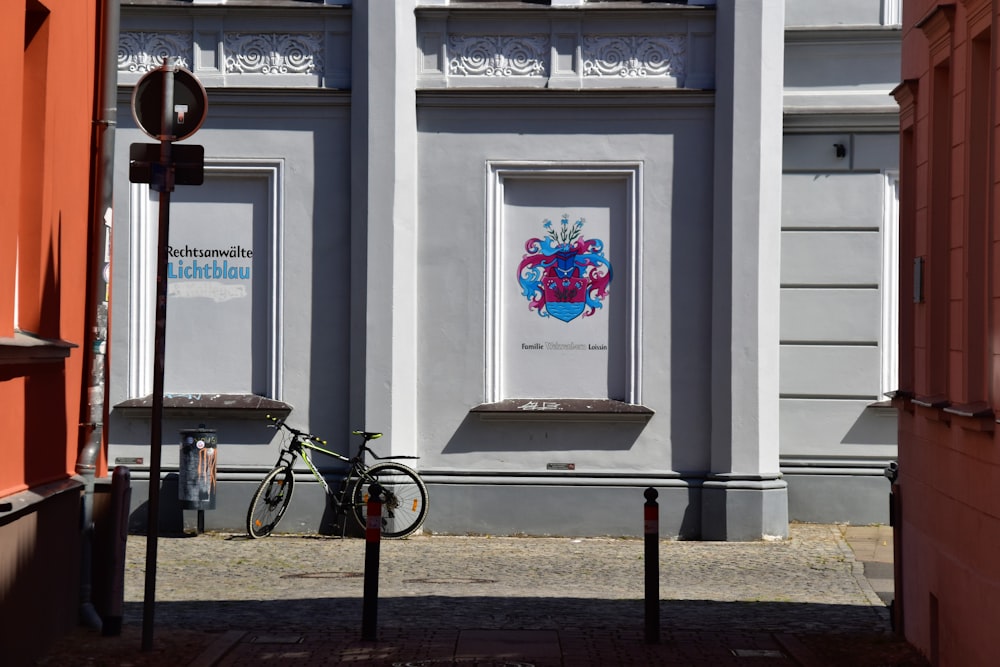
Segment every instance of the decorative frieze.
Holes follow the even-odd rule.
[[[471,2],[459,9],[417,11],[417,87],[424,90],[464,88],[477,89],[588,89],[643,88],[709,90],[714,89],[715,21],[713,13],[680,5],[650,9],[637,3],[611,11],[552,12],[516,11],[473,10]]]
[[[226,33],[224,37],[226,72],[234,74],[304,74],[321,75],[324,69],[322,33]]]
[[[160,67],[165,57],[174,57],[178,65],[190,69],[192,49],[192,35],[186,32],[130,32],[122,31],[120,35],[118,57],[118,70],[122,72],[144,73]]]
[[[686,34],[646,35],[602,35],[582,35],[582,76],[587,77],[616,77],[622,79],[655,78],[682,80],[685,74],[688,40]],[[448,36],[447,75],[453,77],[469,76],[502,78],[543,77],[549,76],[550,40],[547,35],[476,35],[452,34]]]
[[[549,51],[549,40],[547,35],[449,35],[449,44],[448,75],[455,76],[517,77],[532,76],[546,76]]]
[[[685,72],[687,41],[686,35],[600,35],[602,36],[583,36],[583,77],[618,77],[622,78],[669,77],[676,79],[683,79]]]
[[[326,69],[327,33],[321,32],[205,31],[154,32],[148,31],[121,31],[119,45],[118,70],[126,83],[160,66],[165,57],[172,57],[178,65],[190,70],[208,85],[218,86],[237,85],[272,86],[333,85],[349,86],[349,72],[335,71],[332,80]]]

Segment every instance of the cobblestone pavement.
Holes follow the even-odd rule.
[[[557,666],[620,665],[923,665],[915,650],[891,634],[888,611],[866,580],[838,526],[793,524],[788,540],[740,543],[659,541],[660,642],[644,642],[644,548],[642,539],[419,536],[380,544],[376,641],[361,641],[366,543],[362,540],[307,536],[275,536],[262,540],[223,534],[159,538],[153,651],[138,651],[143,611],[146,540],[130,535],[127,549],[124,630],[120,638],[87,637],[79,631],[37,664],[210,665],[278,664],[333,665],[514,665]]]

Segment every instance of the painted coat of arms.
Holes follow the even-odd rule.
[[[581,218],[571,225],[567,216],[563,215],[560,226],[553,225],[552,220],[545,220],[543,225],[547,232],[547,237],[529,239],[525,245],[526,252],[518,267],[518,282],[531,310],[537,310],[541,317],[552,317],[568,323],[580,316],[586,317],[594,314],[607,296],[612,276],[612,267],[605,254],[602,240],[585,238],[582,231],[585,221]]]

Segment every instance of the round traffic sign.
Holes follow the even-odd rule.
[[[188,70],[178,67],[171,68],[161,67],[146,74],[138,81],[133,92],[132,101],[133,116],[137,124],[146,134],[155,139],[177,141],[187,138],[197,131],[203,122],[207,111],[207,93],[199,80]],[[164,123],[164,96],[168,75],[173,79],[173,95],[167,106],[169,116]]]

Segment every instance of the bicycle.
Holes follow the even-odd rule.
[[[265,476],[253,496],[247,514],[247,532],[251,538],[265,538],[275,529],[289,505],[295,485],[294,466],[297,457],[301,457],[310,471],[323,488],[339,516],[350,514],[361,529],[367,528],[366,510],[370,485],[377,481],[383,490],[382,537],[389,539],[402,538],[412,534],[422,525],[428,511],[428,493],[424,483],[415,471],[396,460],[419,458],[414,456],[377,456],[368,445],[370,441],[382,437],[382,432],[352,431],[353,435],[361,436],[363,440],[354,457],[347,457],[327,449],[327,440],[291,427],[282,419],[267,415],[272,422],[268,427],[288,431],[287,439],[283,444],[275,467]],[[311,459],[313,450],[348,463],[347,472],[338,491],[334,492]],[[366,454],[379,461],[370,466],[365,463]],[[346,530],[346,519],[341,518],[342,536]]]

